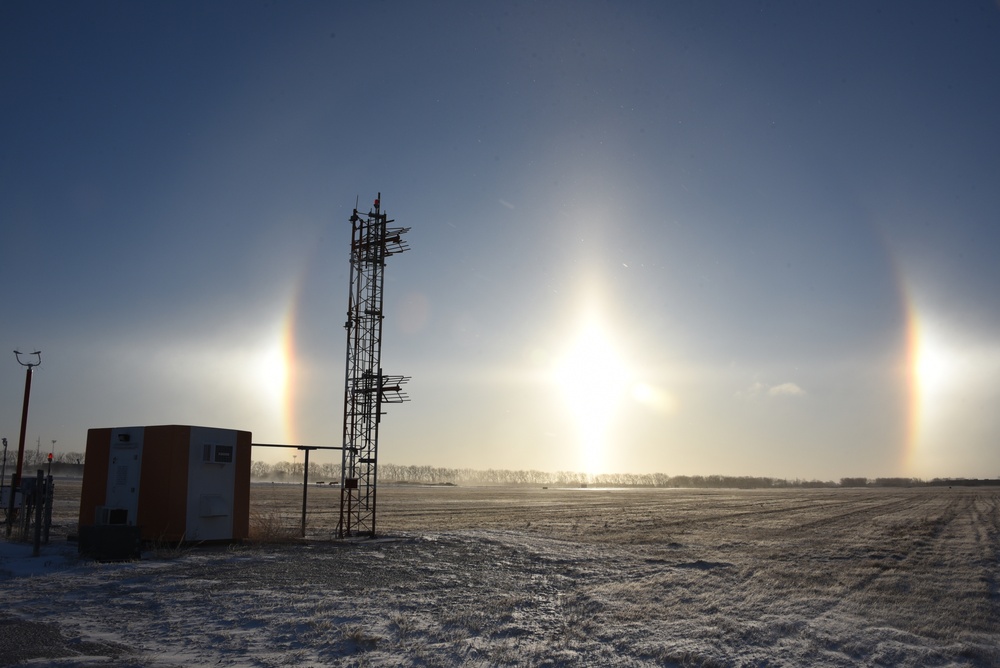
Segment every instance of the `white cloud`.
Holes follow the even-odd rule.
[[[786,382],[784,383],[770,387],[767,391],[768,396],[801,396],[807,393],[799,386],[795,383],[791,382]]]

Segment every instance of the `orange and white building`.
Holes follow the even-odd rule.
[[[247,539],[249,528],[249,492],[252,434],[246,431],[182,425],[98,428],[89,430],[79,520],[80,528],[96,525],[139,526],[142,540],[173,542],[228,541]]]

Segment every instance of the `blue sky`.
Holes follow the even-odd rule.
[[[88,427],[181,423],[251,430],[257,442],[340,444],[351,208],[366,209],[380,190],[384,210],[409,232],[411,251],[392,258],[386,272],[385,370],[410,375],[412,403],[393,407],[382,425],[381,460],[450,467],[749,475],[833,479],[843,476],[1000,476],[1000,294],[1000,130],[1000,7],[992,2],[279,3],[6,2],[0,5],[0,272],[4,347],[44,353],[33,382],[27,441],[82,451]],[[0,430],[16,447],[24,377],[12,354],[0,368]]]

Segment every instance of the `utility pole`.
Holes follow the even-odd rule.
[[[21,360],[21,353],[15,349],[14,353],[19,364],[26,367],[26,377],[19,439],[18,456],[15,474],[12,477],[11,485],[8,496],[6,528],[6,536],[10,536],[12,531],[16,504],[16,495],[21,486],[21,481],[27,421],[32,373],[33,367],[41,365],[41,351],[36,351],[30,354],[36,357],[36,362],[25,362]]]
[[[33,368],[41,365],[41,351],[36,351],[29,354],[36,357],[36,362],[26,362],[21,360],[22,353],[16,350],[14,352],[19,365],[26,367],[26,374],[18,450],[18,456],[15,475],[15,488],[20,487],[23,464],[26,430]]]

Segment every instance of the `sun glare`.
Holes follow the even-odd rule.
[[[648,384],[640,382],[633,385],[631,389],[631,396],[635,401],[660,413],[673,413],[676,409],[676,402],[673,396],[659,388]]]
[[[582,466],[587,473],[597,473],[605,468],[606,445],[612,420],[628,387],[630,374],[627,365],[605,331],[593,319],[582,326],[553,367],[553,380],[560,388],[568,409],[573,416],[580,440]]]
[[[911,387],[910,421],[906,455],[906,466],[917,475],[937,475],[959,466],[976,452],[990,449],[997,441],[998,430],[989,407],[996,404],[998,393],[995,380],[1000,374],[1000,348],[996,344],[961,329],[956,322],[941,323],[923,314],[912,319],[909,364]]]
[[[969,410],[962,397],[979,395],[982,390],[983,379],[989,377],[989,355],[974,345],[960,339],[954,333],[931,326],[924,319],[917,325],[912,361],[912,376],[914,383],[914,404],[912,408],[912,445],[915,449],[910,455],[926,458],[933,455],[964,421],[962,417]]]
[[[924,333],[921,338],[916,361],[916,374],[922,396],[929,398],[941,392],[953,378],[956,370],[955,357],[940,341]]]
[[[259,354],[255,380],[263,394],[273,403],[283,402],[288,381],[289,372],[285,354],[281,345],[275,345]]]

